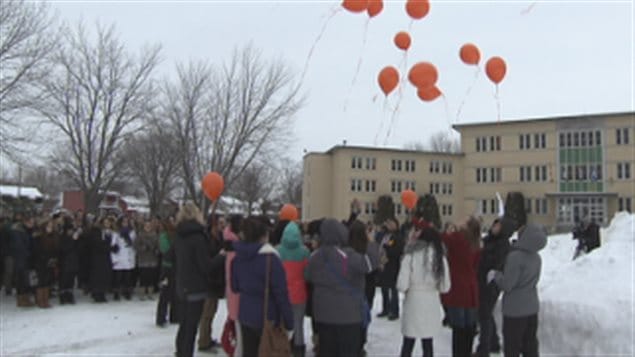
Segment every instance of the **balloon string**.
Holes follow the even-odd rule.
[[[520,15],[526,15],[530,13],[538,2],[536,1],[535,1],[528,6],[528,7],[521,11]]]
[[[335,5],[330,11],[327,18],[323,24],[323,25],[312,45],[307,56],[304,67],[302,73],[300,77],[300,83],[302,83],[307,72],[309,64],[311,60],[315,49],[322,37],[325,32],[327,27],[329,23],[333,18],[341,9],[339,5]]]
[[[500,123],[501,117],[501,106],[499,94],[499,87],[497,83],[496,85],[495,96],[497,108],[497,117],[498,123]]]
[[[384,141],[384,145],[387,145],[389,139],[391,135],[393,127],[396,126],[397,119],[401,102],[403,97],[401,88],[401,85],[398,93],[398,97],[396,105],[392,113],[391,117],[386,136]]]
[[[460,115],[465,104],[479,76],[480,72],[480,68],[478,67],[477,67],[473,78],[471,83],[468,87],[466,92],[457,110],[455,122],[459,122],[460,116]]]
[[[365,25],[364,29],[362,46],[360,51],[359,56],[354,74],[349,90],[344,103],[344,112],[346,112],[349,100],[358,77],[359,73],[361,69],[363,59],[363,55],[367,41],[367,37],[370,19],[367,19]]]
[[[384,124],[384,120],[383,118],[386,114],[388,105],[388,98],[389,97],[385,96],[382,106],[382,119],[380,121],[380,125],[378,130],[376,133],[374,140],[374,146],[378,146],[378,138],[380,134],[383,129]]]

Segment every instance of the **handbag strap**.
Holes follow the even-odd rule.
[[[266,260],[266,270],[264,295],[263,314],[263,324],[266,323],[267,319],[268,308],[269,298],[270,287],[271,259],[271,254],[268,254]]]

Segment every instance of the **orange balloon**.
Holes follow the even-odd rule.
[[[421,19],[427,15],[430,9],[430,4],[428,0],[408,0],[405,5],[406,11],[411,18],[416,19]]]
[[[414,191],[410,190],[403,190],[401,194],[402,203],[409,209],[413,209],[415,206],[418,200],[417,194]]]
[[[202,180],[201,185],[203,191],[209,200],[214,201],[218,199],[222,193],[224,189],[224,181],[221,175],[215,172],[208,172]]]
[[[411,38],[409,34],[407,32],[401,31],[395,35],[394,42],[397,47],[402,50],[407,51],[409,48],[411,44]]]
[[[497,84],[501,82],[504,78],[506,73],[506,63],[502,58],[498,57],[492,57],[487,61],[486,66],[486,71],[487,75],[491,81]]]
[[[432,101],[436,99],[442,94],[440,90],[435,86],[430,86],[428,87],[423,87],[418,89],[417,93],[420,99],[424,101]]]
[[[460,57],[463,62],[469,65],[477,65],[480,60],[480,52],[477,46],[470,43],[466,43],[461,47],[460,52]]]
[[[438,78],[438,73],[436,67],[432,64],[428,62],[420,62],[414,65],[413,65],[409,72],[409,80],[415,87],[419,88],[433,86],[437,82]]]
[[[367,12],[370,18],[372,18],[378,15],[382,11],[384,6],[383,4],[383,0],[368,0]]]
[[[342,5],[345,9],[351,12],[356,13],[362,12],[367,10],[369,1],[367,0],[343,0]]]
[[[297,209],[294,205],[290,204],[284,204],[279,213],[279,219],[282,220],[294,221],[298,220],[299,216],[298,210]]]
[[[397,86],[399,82],[399,73],[396,68],[391,66],[387,66],[381,70],[378,77],[378,81],[382,91],[386,96],[390,94]]]

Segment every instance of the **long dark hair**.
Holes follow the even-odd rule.
[[[349,231],[349,246],[354,249],[357,253],[365,254],[367,250],[368,244],[367,228],[365,224],[358,220],[355,220],[351,225]]]
[[[462,227],[462,232],[465,239],[469,242],[472,249],[477,250],[480,245],[480,234],[481,228],[479,220],[474,217],[475,216],[470,216],[467,222],[463,228]]]
[[[423,241],[427,243],[433,248],[433,253],[432,272],[434,277],[438,288],[443,280],[445,274],[443,260],[445,253],[440,233],[434,228],[430,227],[425,227],[427,228],[423,228],[418,237],[418,240]],[[426,256],[424,256],[424,261],[425,263]]]

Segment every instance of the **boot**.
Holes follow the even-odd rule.
[[[295,357],[305,357],[306,349],[307,348],[303,345],[301,346],[293,346],[292,349],[292,356]]]
[[[46,308],[51,308],[51,306],[49,302],[50,294],[50,288],[42,288],[41,297],[42,306],[39,307]]]
[[[43,303],[43,289],[41,288],[36,288],[35,295],[35,302],[38,307],[43,308],[44,308]]]
[[[32,307],[35,305],[34,304],[30,299],[29,295],[25,294],[21,294],[17,295],[17,306],[20,307]]]

